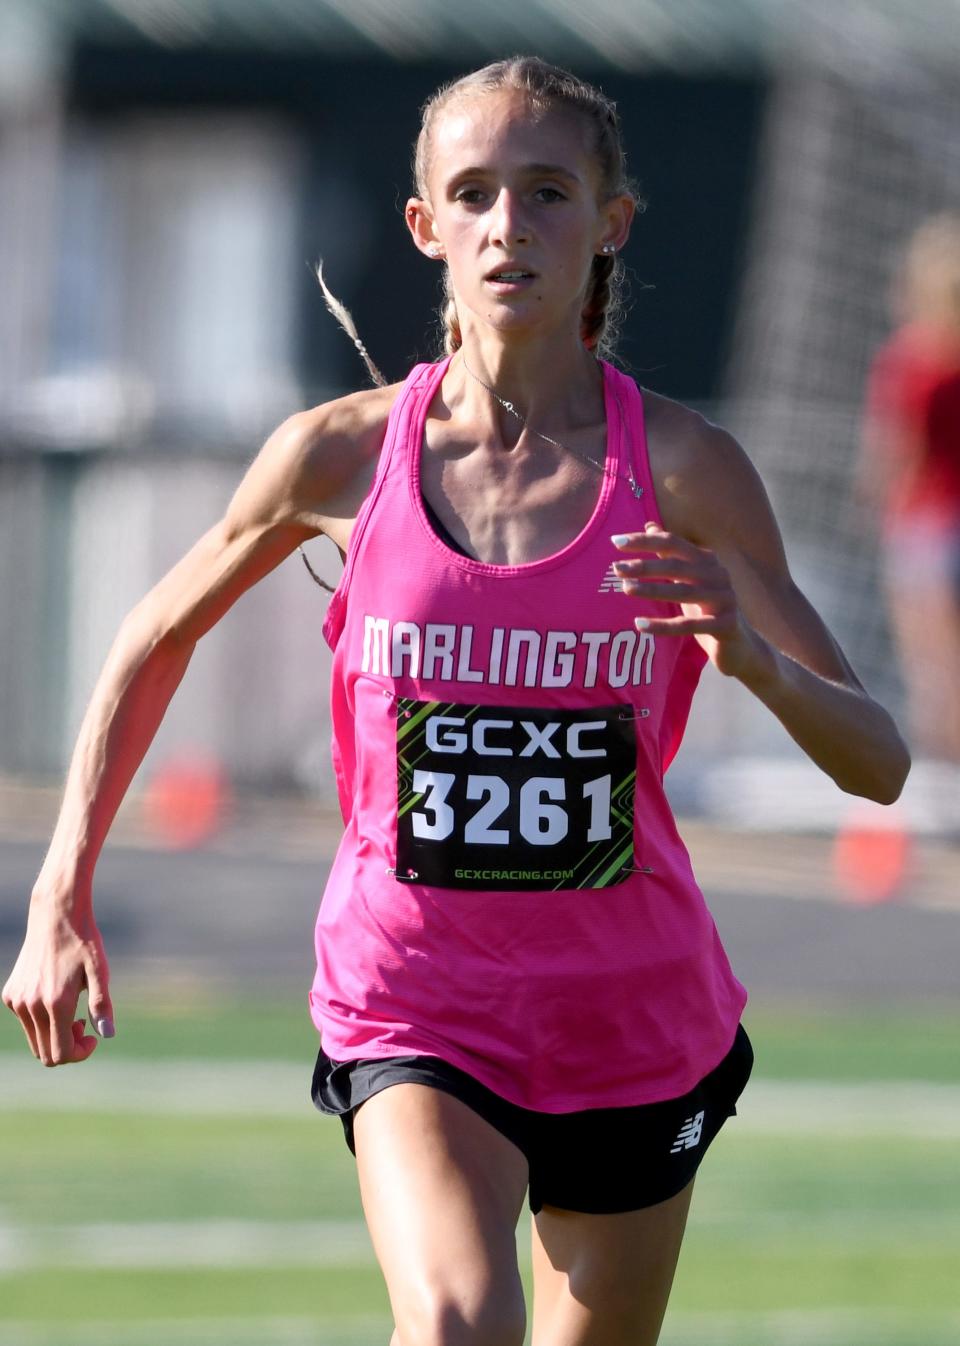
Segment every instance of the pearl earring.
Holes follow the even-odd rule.
[[[616,253],[616,246],[610,242],[602,246],[602,251],[603,255],[610,255]]]
[[[433,244],[428,246],[427,251],[428,256],[432,258],[439,258],[441,254],[441,249],[439,245]]]

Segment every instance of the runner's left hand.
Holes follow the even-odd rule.
[[[693,635],[721,673],[743,679],[765,662],[764,654],[770,655],[765,642],[743,617],[730,576],[714,552],[649,522],[643,532],[619,535],[613,540],[621,557],[613,564],[616,573],[623,582],[623,591],[633,597],[680,605],[682,615],[638,617],[637,627],[655,636]],[[643,553],[639,559],[630,559],[635,553]]]

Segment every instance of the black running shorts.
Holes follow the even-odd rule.
[[[460,1069],[434,1056],[405,1056],[337,1063],[320,1051],[312,1079],[312,1101],[321,1112],[340,1116],[348,1146],[354,1153],[353,1118],[358,1107],[375,1093],[396,1083],[413,1082],[441,1089],[461,1100],[520,1149],[529,1163],[529,1204],[535,1214],[545,1205],[585,1213],[618,1213],[654,1205],[676,1195],[691,1181],[705,1152],[727,1118],[736,1114],[736,1103],[752,1070],[753,1052],[746,1031],[740,1025],[728,1055],[688,1093],[676,1099],[636,1106],[593,1109],[566,1113],[545,1113],[525,1109],[500,1097]]]

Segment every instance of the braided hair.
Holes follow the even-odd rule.
[[[439,116],[451,103],[478,93],[509,89],[523,93],[537,112],[559,107],[574,111],[589,123],[593,136],[593,150],[599,170],[603,199],[625,194],[632,196],[639,209],[644,206],[638,190],[628,177],[616,104],[598,89],[569,72],[535,57],[514,57],[487,66],[441,87],[423,106],[421,128],[414,148],[413,167],[414,190],[421,199],[428,199],[428,175],[432,133]],[[581,314],[580,336],[585,346],[600,358],[614,354],[618,324],[623,312],[624,264],[618,255],[595,256]],[[450,355],[459,350],[462,340],[456,306],[448,275],[441,317],[444,351]]]

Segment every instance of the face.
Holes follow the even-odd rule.
[[[593,258],[609,242],[620,248],[626,239],[635,205],[629,196],[602,201],[598,168],[589,147],[590,127],[582,117],[561,107],[537,113],[519,91],[499,90],[466,96],[442,110],[432,130],[428,170],[428,200],[411,199],[405,216],[417,246],[428,255],[440,255],[447,261],[462,325],[471,318],[504,334],[569,323],[576,333]]]

